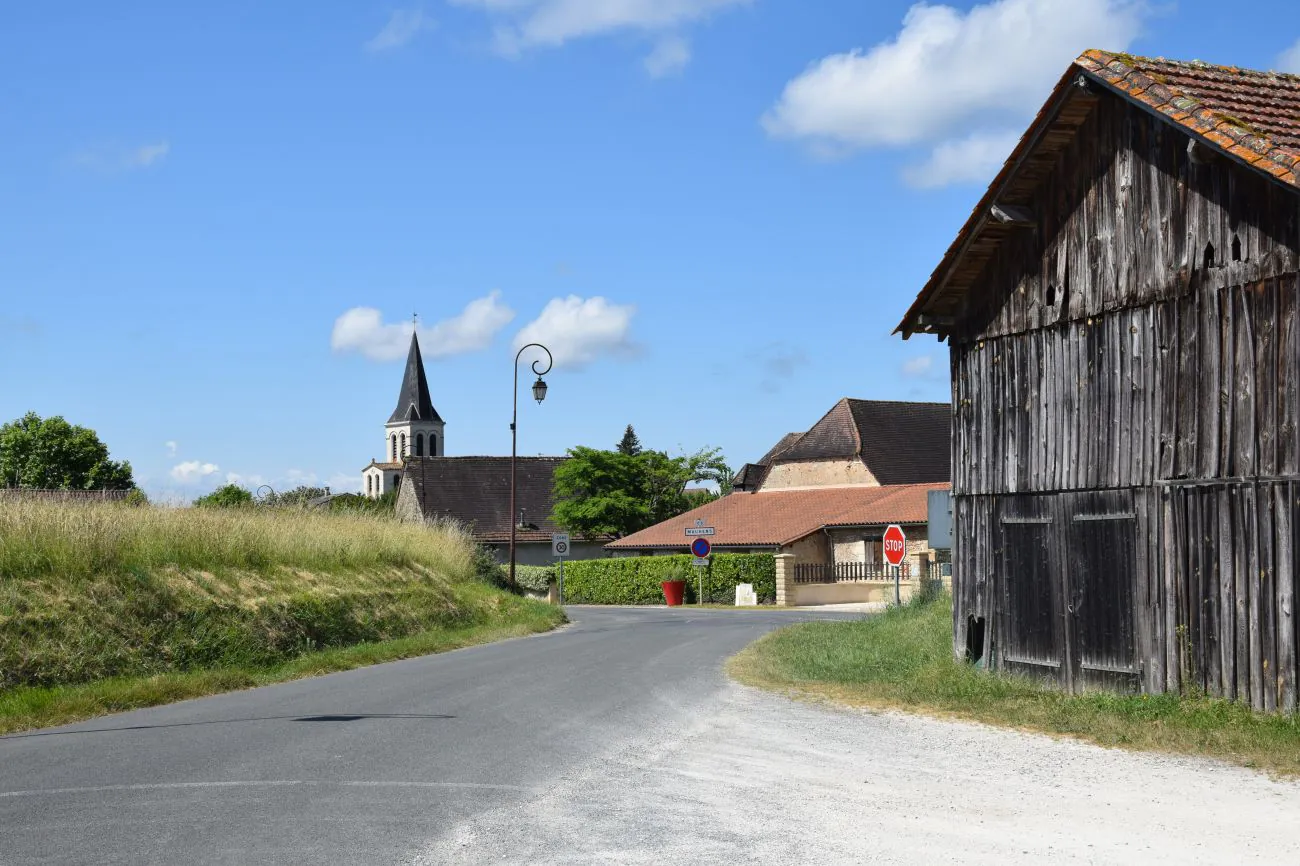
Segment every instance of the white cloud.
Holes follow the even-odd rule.
[[[824,151],[943,143],[972,129],[987,143],[1021,130],[1071,61],[1088,45],[1123,51],[1138,34],[1149,9],[1143,0],[991,0],[964,12],[951,6],[917,3],[906,13],[901,30],[891,39],[866,51],[859,49],[827,56],[787,83],[779,99],[760,120],[772,137],[802,140]],[[947,153],[969,152],[978,145],[957,141],[942,155],[937,148],[931,160],[939,164]],[[964,177],[955,172],[953,180],[972,180],[973,172]]]
[[[362,489],[361,476],[357,473],[349,473],[339,472],[330,476],[326,484],[332,493],[360,493]]]
[[[73,164],[81,168],[107,172],[127,171],[146,168],[163,160],[170,153],[170,143],[165,140],[160,142],[130,147],[123,147],[119,145],[103,145],[86,149],[76,154],[72,159]]]
[[[219,467],[215,464],[195,460],[179,463],[170,470],[171,478],[180,483],[191,483],[205,479],[219,471]]]
[[[1021,133],[1013,130],[995,132],[975,132],[966,137],[942,142],[935,147],[925,162],[906,167],[902,173],[908,185],[919,188],[934,188],[967,182],[989,181],[1005,161],[1018,141]]]
[[[433,21],[425,16],[422,10],[396,10],[392,12],[386,25],[373,37],[364,44],[365,49],[372,52],[380,52],[399,48],[410,42],[423,30],[433,26]]]
[[[168,451],[168,455],[174,457],[178,452],[178,442],[170,440],[164,443],[164,444]]]
[[[130,155],[130,164],[135,167],[147,167],[167,156],[170,150],[169,142],[164,141],[154,144],[144,145],[135,149]]]
[[[515,313],[500,301],[500,291],[493,291],[488,296],[471,301],[458,316],[438,322],[431,327],[421,326],[419,330],[421,350],[424,358],[439,358],[480,350],[487,347],[498,332],[513,320]],[[345,312],[336,320],[331,337],[331,346],[335,352],[357,352],[372,360],[389,361],[405,358],[414,326],[411,322],[385,324],[380,310],[367,307],[356,307]]]
[[[1277,70],[1283,72],[1295,74],[1300,74],[1300,40],[1297,40],[1292,46],[1280,54],[1277,61]]]
[[[927,376],[932,370],[934,366],[934,360],[932,356],[919,356],[905,361],[902,365],[902,373],[905,377],[916,378]]]
[[[245,474],[230,472],[226,474],[226,483],[242,486],[246,488],[254,488],[266,483],[264,477],[258,474]]]
[[[309,486],[314,485],[317,481],[317,476],[314,472],[295,469],[288,469],[285,475],[285,481],[292,486]]]
[[[629,335],[631,320],[635,313],[635,306],[612,304],[603,297],[582,298],[572,295],[565,298],[556,298],[549,302],[538,318],[522,328],[513,342],[516,350],[528,343],[541,343],[551,351],[557,367],[581,368],[603,355],[626,356],[637,350]]]
[[[662,38],[643,62],[646,70],[653,79],[663,77],[681,72],[689,63],[691,56],[690,44],[682,37],[674,35]]]
[[[705,18],[720,10],[747,4],[752,0],[450,0],[453,4],[483,9],[499,22],[495,35],[497,47],[504,54],[514,54],[525,48],[537,46],[555,47],[577,38],[592,37],[622,31],[659,36]],[[651,58],[661,51],[676,52],[677,59],[668,64],[684,65],[690,54],[684,42],[675,47],[660,42]]]

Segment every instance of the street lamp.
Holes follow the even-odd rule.
[[[514,407],[511,425],[512,438],[510,506],[509,582],[512,588],[517,586],[515,577],[516,565],[516,529],[519,521],[516,516],[516,476],[517,430],[518,365],[523,352],[530,348],[539,348],[547,354],[547,361],[544,369],[538,369],[541,362],[540,358],[532,362],[531,368],[538,378],[532,387],[533,398],[540,404],[545,398],[548,387],[542,376],[550,371],[553,364],[553,358],[549,350],[541,343],[531,343],[522,347],[517,354],[514,365],[514,384],[513,395]]]

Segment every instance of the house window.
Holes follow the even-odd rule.
[[[393,489],[397,489],[400,485],[401,476],[397,474],[394,474],[391,479],[391,484]]]
[[[424,435],[421,433],[416,435],[415,454],[418,457],[424,457]]]

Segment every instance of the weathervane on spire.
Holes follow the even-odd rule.
[[[413,323],[413,327],[418,330],[418,313],[412,313]]]

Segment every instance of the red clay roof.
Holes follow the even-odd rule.
[[[1076,65],[1132,99],[1153,108],[1187,130],[1215,144],[1233,156],[1291,185],[1300,185],[1300,76],[1191,62],[1139,57],[1090,49],[1076,60]]]
[[[980,263],[995,254],[1005,230],[989,217],[994,204],[1031,196],[1040,176],[1054,164],[1056,152],[1066,144],[1087,116],[1091,97],[1075,85],[1079,77],[1148,108],[1202,142],[1292,188],[1300,186],[1300,76],[1192,62],[1183,62],[1088,50],[1071,64],[996,176],[894,333],[941,332],[964,294],[971,275],[980,272]]]
[[[946,483],[868,487],[834,487],[731,494],[679,516],[606,545],[606,549],[686,548],[689,541],[684,532],[699,519],[716,529],[710,540],[717,547],[779,546],[792,543],[824,527],[833,526],[884,525],[891,523],[925,523],[928,517],[927,491],[949,489]]]

